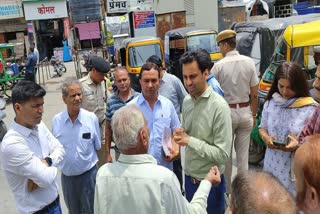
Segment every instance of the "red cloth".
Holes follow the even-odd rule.
[[[299,142],[301,143],[305,137],[311,135],[315,134],[319,134],[320,132],[320,106],[318,106],[315,111],[311,117],[308,121],[300,134],[299,138]]]

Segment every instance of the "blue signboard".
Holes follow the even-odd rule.
[[[134,12],[134,25],[135,29],[147,28],[154,27],[155,27],[155,16],[154,11],[144,11],[142,12]]]
[[[22,9],[21,4],[14,4],[10,5],[0,5],[0,19],[10,18],[14,18],[21,17],[23,16],[22,11]]]

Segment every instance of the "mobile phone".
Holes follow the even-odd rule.
[[[275,140],[272,141],[274,145],[279,146],[285,146],[288,145],[284,142],[279,141]]]

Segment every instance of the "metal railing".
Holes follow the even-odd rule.
[[[39,86],[40,84],[45,85],[45,76],[46,76],[46,80],[48,80],[51,76],[50,72],[50,68],[49,61],[47,57],[46,57],[38,63],[36,67],[36,71],[38,71],[35,73],[38,73],[38,78],[37,78]],[[41,76],[42,78],[42,83],[41,80]],[[36,74],[35,76],[37,76]],[[46,75],[45,74],[46,72]]]

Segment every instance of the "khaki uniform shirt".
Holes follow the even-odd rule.
[[[82,95],[82,108],[86,109],[87,111],[94,112],[98,118],[99,120],[99,124],[101,124],[104,120],[105,119],[106,107],[107,94],[104,81],[98,84],[95,84],[90,77],[90,72],[88,75],[84,77],[79,80],[81,85],[83,97]]]
[[[258,76],[256,70],[254,62],[251,58],[239,54],[238,51],[231,51],[226,54],[226,56],[214,65],[211,71],[220,84],[225,94],[224,97],[228,104],[235,104],[239,103],[248,102],[250,93],[250,87],[256,86],[259,82]]]

